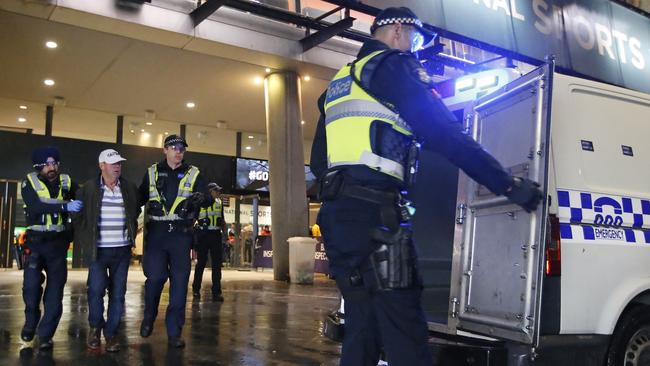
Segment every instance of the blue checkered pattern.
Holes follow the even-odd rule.
[[[650,200],[628,197],[616,196],[568,190],[558,190],[557,193],[561,238],[579,240],[614,240],[632,243],[650,243]]]

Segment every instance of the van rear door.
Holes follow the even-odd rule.
[[[458,211],[457,222],[462,229],[455,239],[456,258],[453,270],[456,286],[452,286],[450,320],[459,329],[480,333],[493,337],[531,344],[537,344],[543,273],[544,249],[548,200],[532,213],[528,213],[502,196],[497,196],[461,173],[458,194]],[[473,137],[513,175],[528,178],[539,183],[547,198],[547,175],[549,163],[550,113],[552,87],[553,65],[550,63],[538,68],[498,90],[477,100],[467,115]],[[478,80],[478,84],[487,82]]]

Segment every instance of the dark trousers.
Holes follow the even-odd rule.
[[[192,233],[176,231],[170,232],[165,229],[166,225],[154,225],[147,233],[143,258],[143,265],[146,278],[145,285],[145,299],[144,322],[153,323],[157,316],[161,293],[168,278],[170,282],[169,291],[169,302],[166,313],[166,325],[168,337],[179,337],[185,320],[185,308],[189,278],[191,267],[190,249],[192,241]]]
[[[416,284],[412,288],[386,291],[376,289],[375,276],[371,269],[361,272],[363,280],[353,285],[350,281],[351,274],[360,268],[376,246],[371,239],[372,231],[380,225],[380,211],[377,205],[359,199],[344,198],[324,202],[319,214],[318,223],[321,228],[331,271],[345,300],[345,331],[340,366],[376,366],[383,348],[390,366],[403,366],[432,365],[433,361],[427,345],[428,339],[428,331],[425,316],[420,303],[422,285]]]
[[[96,328],[103,328],[104,334],[106,338],[112,338],[116,335],[124,309],[126,288],[128,272],[131,256],[131,246],[125,246],[114,248],[98,248],[96,260],[90,264],[89,269],[87,283],[87,290],[89,309],[89,313],[88,320],[91,327]],[[108,305],[107,320],[104,319],[104,296],[107,290],[109,295]]]
[[[53,239],[55,240],[42,241],[26,244],[31,251],[24,268],[23,295],[25,306],[25,327],[29,329],[36,329],[39,337],[47,338],[54,335],[62,314],[62,303],[64,287],[67,280],[67,251],[69,244],[68,239]],[[44,313],[41,319],[40,303],[43,299]],[[47,277],[47,282],[43,293],[43,284]]]
[[[212,294],[215,295],[221,294],[221,279],[222,275],[221,271],[223,259],[223,251],[221,231],[217,230],[206,230],[204,231],[198,231],[196,235],[196,242],[195,249],[197,253],[197,263],[195,267],[194,277],[192,287],[194,292],[200,292],[203,274],[208,258],[208,253],[211,257],[212,279]]]

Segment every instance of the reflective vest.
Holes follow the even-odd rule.
[[[51,198],[50,193],[45,183],[40,180],[37,173],[33,172],[27,175],[27,179],[38,196],[40,201],[41,202],[47,204],[65,204],[69,201],[64,200],[64,195],[70,191],[71,183],[71,178],[66,174],[59,174],[59,190],[56,198]],[[32,225],[26,228],[33,231],[48,232],[60,232],[65,231],[64,219],[63,216],[60,212],[59,214],[43,214],[41,217],[41,225]]]
[[[221,199],[216,199],[214,203],[210,206],[206,208],[201,208],[199,215],[199,220],[208,218],[209,222],[208,226],[203,226],[204,229],[213,230],[218,230],[222,228],[218,224],[218,220],[223,217],[222,214],[222,203]]]
[[[193,188],[199,173],[199,169],[195,166],[191,166],[180,181],[176,197],[169,212],[168,213],[156,186],[158,175],[157,168],[157,164],[154,164],[148,168],[149,190],[149,201],[157,201],[161,204],[164,214],[163,216],[155,216],[148,213],[148,218],[155,221],[168,221],[181,220],[182,218],[175,213],[178,206],[185,200],[193,194]]]
[[[366,66],[376,67],[379,61],[391,51],[377,51],[341,68],[328,86],[325,104],[325,116],[328,164],[329,169],[340,166],[363,165],[403,181],[409,146],[414,137],[410,126],[401,118],[397,112],[386,106],[370,94],[360,85],[359,81]]]

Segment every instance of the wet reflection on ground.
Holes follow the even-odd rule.
[[[166,287],[161,300],[161,308],[151,337],[145,339],[139,336],[139,327],[144,307],[144,277],[137,266],[130,271],[126,300],[126,309],[119,335],[123,350],[117,353],[108,353],[103,350],[95,352],[87,350],[85,343],[88,332],[85,271],[78,270],[70,271],[64,298],[64,312],[55,336],[53,350],[43,353],[20,340],[20,331],[24,321],[22,294],[22,271],[12,270],[0,271],[0,365],[62,365],[67,366],[90,365],[94,366],[131,365],[338,365],[340,344],[331,341],[321,335],[322,321],[327,313],[338,306],[338,294],[334,282],[323,278],[318,279],[314,286],[289,284],[273,281],[271,273],[224,271],[223,287],[225,303],[212,302],[209,291],[210,271],[204,273],[204,288],[201,300],[194,300],[189,293],[186,311],[186,323],[182,334],[188,345],[182,350],[168,348],[164,320],[164,311],[168,300]]]

